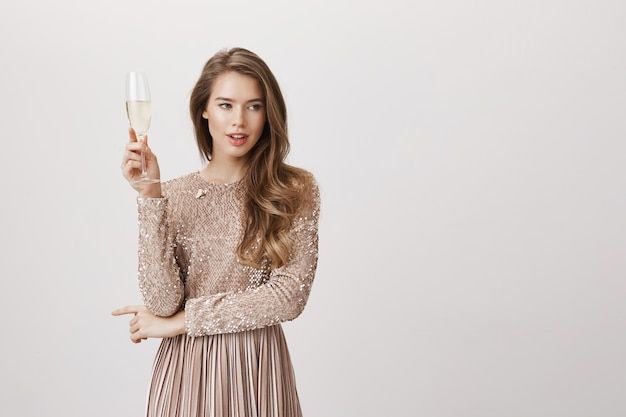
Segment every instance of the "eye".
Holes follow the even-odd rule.
[[[263,107],[262,106],[261,104],[253,104],[249,106],[248,109],[253,110],[259,110]]]
[[[222,103],[218,105],[219,107],[224,109],[228,109],[232,107],[230,103]]]

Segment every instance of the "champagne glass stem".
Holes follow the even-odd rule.
[[[144,150],[145,143],[144,145],[145,138],[145,134],[139,134],[138,136],[138,140],[141,144],[142,142],[141,157],[141,178],[143,179],[148,178],[147,170],[146,165],[146,160]]]

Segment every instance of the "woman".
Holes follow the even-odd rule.
[[[301,412],[290,358],[280,323],[298,317],[307,302],[317,265],[318,225],[320,200],[318,186],[310,173],[284,163],[289,147],[284,99],[275,78],[263,60],[249,50],[235,48],[219,52],[207,62],[192,92],[190,106],[198,148],[208,164],[201,170],[161,184],[133,184],[141,173],[141,149],[145,154],[148,175],[159,179],[158,161],[146,143],[140,143],[131,129],[122,164],[123,175],[138,192],[139,232],[139,285],[145,306],[127,306],[114,311],[114,315],[133,314],[130,324],[131,341],[138,343],[148,338],[163,338],[155,359],[147,409],[147,416],[300,416]]]

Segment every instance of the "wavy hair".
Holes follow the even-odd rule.
[[[224,73],[232,71],[254,78],[260,85],[265,102],[266,122],[260,139],[247,156],[245,179],[247,198],[245,205],[244,228],[244,235],[237,249],[237,255],[243,264],[257,268],[271,267],[276,268],[286,263],[289,257],[292,245],[289,232],[293,219],[303,200],[303,191],[312,178],[306,171],[286,164],[285,160],[290,149],[287,131],[287,115],[285,102],[278,83],[270,69],[260,57],[245,48],[222,49],[207,61],[196,84],[192,91],[190,99],[190,112],[193,123],[197,145],[203,161],[211,161],[213,144],[206,119],[201,116],[206,108],[215,80]]]

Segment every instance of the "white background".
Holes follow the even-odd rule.
[[[150,75],[154,114],[150,137],[166,180],[200,168],[187,109],[189,94],[207,58],[223,47],[242,46],[259,53],[276,73],[288,103],[292,151],[289,162],[315,172],[323,195],[319,273],[303,316],[285,326],[306,417],[363,416],[496,417],[626,416],[626,219],[626,3],[620,0],[434,1],[156,1],[4,1],[0,6],[0,88],[1,289],[0,415],[12,416],[114,417],[143,415],[156,341],[134,345],[128,340],[127,319],[110,317],[113,308],[140,301],[136,280],[136,227],[135,194],[121,177],[119,165],[125,141],[124,72],[141,69]]]

